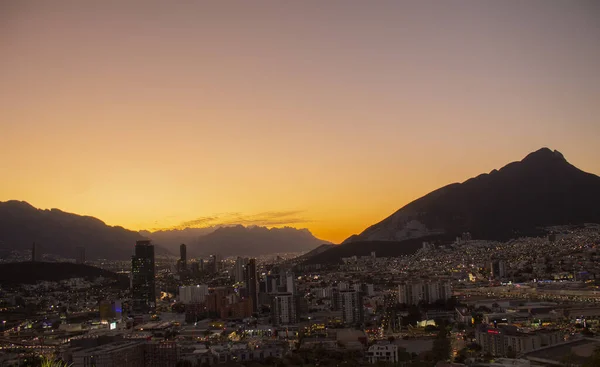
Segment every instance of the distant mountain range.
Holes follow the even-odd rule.
[[[315,238],[308,229],[298,229],[289,227],[269,229],[265,227],[237,225],[218,227],[152,232],[143,232],[144,235],[150,238],[155,242],[175,252],[179,250],[179,243],[186,243],[188,247],[188,255],[194,257],[207,256],[211,254],[219,254],[223,256],[255,256],[276,253],[308,251],[329,242]]]
[[[406,247],[416,249],[421,241],[440,239],[447,240],[464,232],[470,232],[473,238],[500,240],[538,233],[543,226],[590,223],[600,223],[600,177],[580,170],[569,163],[560,152],[543,148],[526,156],[523,160],[509,164],[499,170],[495,170],[460,183],[451,184],[434,191],[408,204],[382,221],[369,227],[360,234],[351,236],[340,245],[330,249],[309,260],[310,263],[337,261],[343,256],[366,255],[375,250],[380,255],[406,252]]]
[[[85,248],[87,259],[93,259],[104,258],[113,260],[122,259],[128,259],[133,254],[134,246],[137,240],[144,239],[139,233],[119,227],[108,226],[103,222],[96,218],[67,213],[57,209],[44,210],[36,208],[25,202],[17,201],[0,202],[0,249],[9,250],[30,250],[34,242],[39,245],[44,253],[49,253],[69,258],[76,258],[78,253],[77,248],[81,246]]]
[[[25,202],[17,201],[0,202],[0,250],[8,251],[12,250],[25,251],[30,250],[34,242],[39,245],[43,253],[56,255],[68,258],[76,258],[78,254],[78,247],[85,247],[86,259],[128,260],[133,253],[135,242],[141,239],[151,239],[155,245],[155,252],[159,255],[173,255],[178,256],[180,243],[188,244],[188,256],[193,257],[218,253],[223,256],[238,255],[254,256],[274,253],[307,251],[327,242],[317,239],[307,229],[230,226],[226,227],[196,228],[153,232],[143,231],[139,233],[119,227],[108,226],[100,220],[92,217],[67,213],[57,209],[44,210],[36,208]]]

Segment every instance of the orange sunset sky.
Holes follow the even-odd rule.
[[[54,208],[95,217],[134,230],[238,223],[309,228],[318,238],[338,242],[380,220],[411,201],[443,185],[498,168],[544,146],[561,151],[569,161],[585,171],[600,174],[600,1],[216,1],[212,2],[128,1],[15,1],[0,2],[0,200],[24,200],[39,208]]]

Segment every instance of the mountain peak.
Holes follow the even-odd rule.
[[[567,162],[562,153],[557,150],[552,150],[546,147],[542,148],[529,154],[521,161],[526,162],[534,162],[532,161],[541,162],[545,161],[548,162]]]
[[[559,151],[543,148],[527,155],[523,160],[510,163],[498,170],[472,178],[460,184],[452,184],[432,192],[406,205],[386,219],[369,227],[359,235],[350,238],[344,243],[362,241],[402,241],[430,235],[459,235],[464,232],[469,232],[478,238],[501,239],[535,231],[541,227],[566,224],[596,223],[600,222],[600,213],[596,210],[600,203],[600,177],[582,171],[569,163]]]

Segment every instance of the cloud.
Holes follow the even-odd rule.
[[[182,222],[178,225],[172,227],[171,229],[198,228],[225,225],[243,225],[248,226],[252,225],[263,226],[270,226],[293,225],[312,222],[312,220],[306,218],[302,215],[304,211],[294,210],[296,211],[271,211],[252,214],[245,214],[237,212],[225,213],[221,213],[210,216],[205,216]]]

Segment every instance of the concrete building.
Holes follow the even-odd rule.
[[[233,271],[233,277],[235,282],[238,283],[244,282],[245,276],[246,267],[249,261],[248,258],[237,257],[237,258],[234,264]]]
[[[413,305],[419,304],[420,302],[433,303],[439,300],[445,300],[452,297],[450,283],[447,281],[418,281],[414,282],[408,282],[404,284],[400,284],[398,287],[398,302],[402,304]]]
[[[245,280],[246,288],[248,292],[248,297],[252,298],[253,312],[258,312],[258,285],[256,267],[256,259],[250,259],[247,264],[245,276]]]
[[[207,285],[197,285],[195,286],[183,286],[179,287],[179,293],[178,297],[179,301],[184,304],[199,303],[204,303],[208,294],[209,294],[209,289]]]
[[[155,274],[155,268],[154,247],[149,240],[136,241],[135,253],[132,257],[131,285],[132,293],[133,309],[135,312],[146,313],[154,310],[156,303]]]
[[[277,326],[280,325],[292,325],[297,323],[297,311],[295,298],[293,294],[288,292],[289,293],[281,293],[273,295],[271,310],[272,320],[273,325]]]
[[[523,332],[513,326],[503,326],[496,328],[491,328],[483,324],[477,329],[475,334],[477,343],[482,347],[483,352],[488,352],[495,356],[506,356],[509,352],[513,352],[517,354],[527,353],[541,348],[547,346],[555,345],[564,341],[564,333],[557,330],[542,329],[529,332]]]
[[[380,362],[388,364],[396,363],[399,361],[398,350],[398,346],[393,344],[385,343],[387,344],[377,344],[370,346],[367,352],[367,357],[370,363],[373,364]]]
[[[347,325],[362,325],[364,322],[364,314],[363,297],[361,292],[353,291],[339,291],[340,296],[342,315],[343,322]]]

